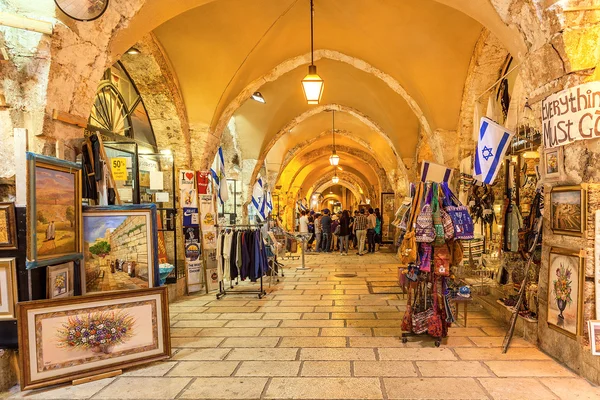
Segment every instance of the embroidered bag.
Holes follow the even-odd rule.
[[[445,243],[445,233],[444,228],[441,217],[439,203],[439,189],[437,183],[433,183],[432,192],[433,192],[432,201],[432,215],[433,223],[435,231],[435,238],[434,242],[437,246]]]
[[[442,324],[442,320],[438,310],[438,302],[437,283],[437,279],[438,278],[434,277],[433,282],[433,314],[428,320],[428,326],[427,330],[428,334],[436,338],[442,337],[443,333]]]
[[[423,191],[423,185],[422,183],[418,185],[411,207],[408,229],[402,240],[398,253],[401,263],[405,265],[416,262],[417,258],[417,249],[416,234],[413,226],[417,217],[418,207],[420,203]]]
[[[417,290],[415,294],[415,301],[412,310],[413,310],[412,319],[412,332],[416,334],[421,334],[427,332],[427,322],[429,318],[433,313],[433,308],[427,308],[427,297],[426,290],[424,296],[421,291],[422,287],[427,284],[425,283],[422,284],[418,285]]]
[[[468,207],[462,205],[456,196],[452,193],[447,184],[442,183],[442,188],[451,205],[447,206],[446,209],[454,225],[455,237],[456,239],[465,240],[470,240],[474,238],[474,226],[473,221],[469,213]]]
[[[434,274],[438,276],[450,276],[450,268],[451,256],[449,246],[444,246],[436,247],[434,251]]]
[[[412,289],[410,284],[408,290],[408,295],[407,308],[405,312],[402,320],[401,327],[402,331],[409,332],[413,331],[412,330],[412,304],[411,299]]]
[[[431,272],[432,250],[432,246],[426,243],[420,244],[420,252],[419,267],[420,271],[427,272]]]
[[[432,191],[430,186],[427,192],[426,201],[418,217],[417,217],[415,229],[416,235],[416,241],[422,243],[432,243],[435,239],[436,235],[433,223],[433,216],[431,203],[432,197]]]

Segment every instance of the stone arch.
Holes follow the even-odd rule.
[[[344,179],[340,179],[339,183],[337,184],[346,188],[351,191],[357,200],[362,202],[365,198],[364,194],[361,194],[357,187],[352,183]],[[310,197],[316,193],[322,194],[325,190],[334,185],[330,180],[329,182],[325,182],[318,186],[315,186],[315,190],[311,192],[310,196],[306,196],[308,197],[307,201],[310,201]]]
[[[343,172],[338,173],[338,177],[340,178],[340,182],[344,182],[351,185],[355,188],[357,193],[362,196],[357,196],[357,198],[364,199],[367,195],[370,197],[375,197],[375,192],[367,184],[354,175],[341,171]],[[328,187],[327,184],[333,184],[331,180],[333,176],[333,172],[329,172],[325,174],[310,187],[307,192],[307,199],[309,199],[312,194],[318,191],[317,188]],[[359,188],[363,189],[362,195]]]

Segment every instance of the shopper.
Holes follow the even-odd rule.
[[[375,236],[376,218],[373,208],[369,208],[368,212],[369,214],[367,218],[368,222],[367,227],[367,235],[368,249],[368,253],[374,253],[375,249]]]
[[[320,213],[316,213],[315,216],[314,220],[315,238],[316,243],[315,244],[315,251],[320,252],[321,250],[322,237],[321,220],[322,217]]]
[[[357,238],[355,232],[354,226],[355,218],[359,215],[359,211],[357,210],[354,211],[354,216],[352,219],[352,231],[351,229],[352,235],[352,241],[353,247],[355,250],[358,249],[358,243]]]
[[[302,210],[301,212],[301,216],[299,220],[299,232],[302,233],[308,233],[308,217],[306,211]]]
[[[332,217],[332,224],[331,228],[332,236],[332,241],[330,251],[339,250],[338,243],[338,235],[336,232],[338,228],[339,224],[339,218],[335,213]]]
[[[311,233],[311,236],[308,242],[307,241],[309,251],[312,251],[312,245],[315,239],[315,228],[314,226],[315,214],[313,210],[311,210],[308,216],[308,232]]]
[[[364,253],[365,242],[367,229],[367,222],[368,224],[367,218],[365,215],[365,211],[361,207],[359,214],[355,217],[354,224],[354,233],[357,238],[358,250],[357,255],[362,256]]]
[[[349,236],[351,229],[350,224],[350,215],[348,211],[344,210],[340,219],[339,224],[340,228],[339,237],[339,250],[341,255],[348,255]]]
[[[331,252],[330,247],[331,249],[331,230],[332,220],[330,216],[330,212],[327,208],[323,210],[323,217],[321,218],[322,240],[321,247],[323,252]]]
[[[380,212],[379,208],[375,208],[374,213],[376,217],[376,225],[374,229],[375,233],[375,250],[378,252],[382,244],[382,234],[383,218]]]

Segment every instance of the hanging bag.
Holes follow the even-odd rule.
[[[434,253],[434,274],[438,276],[450,276],[450,271],[451,255],[449,246],[447,245],[435,248]]]
[[[428,188],[425,204],[422,209],[416,221],[415,231],[416,235],[416,241],[420,243],[430,243],[434,241],[436,237],[436,235],[433,223],[433,215],[431,203],[433,194],[430,185]]]
[[[427,289],[426,282],[422,282],[419,286],[420,290],[423,286],[425,287],[425,293],[423,294],[419,304],[417,305],[417,301],[421,295],[421,289],[415,301],[415,307],[413,308],[412,323],[412,329],[413,333],[418,334],[422,334],[428,331],[428,322],[430,318],[433,314],[433,308],[427,306]]]
[[[409,283],[408,291],[408,295],[407,308],[405,312],[402,320],[401,327],[402,331],[407,332],[411,332],[412,330],[412,303],[411,299],[412,289],[410,284]]]
[[[445,233],[440,212],[439,201],[439,188],[437,183],[433,183],[432,188],[432,214],[433,224],[435,233],[434,245],[441,245],[445,243]]]
[[[442,183],[442,189],[449,205],[445,209],[449,215],[454,226],[454,238],[462,240],[470,240],[474,238],[474,226],[473,221],[469,213],[468,207],[462,205],[456,196],[452,192],[446,183]]]
[[[415,230],[413,226],[417,217],[417,212],[421,199],[423,191],[423,185],[421,182],[417,188],[412,202],[407,233],[404,236],[398,252],[399,257],[402,264],[406,265],[417,261],[417,246]]]
[[[420,245],[419,270],[425,272],[431,272],[431,268],[432,256],[433,250],[431,244],[423,243]]]
[[[433,291],[432,295],[433,299],[433,314],[428,320],[428,326],[427,330],[428,334],[436,338],[441,338],[443,334],[442,321],[438,308],[438,302],[437,281],[437,277],[433,277]]]

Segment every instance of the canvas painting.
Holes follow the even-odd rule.
[[[167,292],[165,287],[143,290],[41,301],[22,303],[17,306],[20,326],[19,351],[23,368],[21,384],[26,389],[67,381],[81,376],[90,375],[104,371],[120,369],[135,364],[170,357],[168,333],[169,329]]]
[[[47,279],[47,298],[51,299],[56,298],[74,296],[74,262],[68,262],[68,263],[52,266],[48,266]]]
[[[577,335],[580,330],[582,287],[582,279],[584,271],[583,264],[583,260],[580,256],[578,251],[556,248],[552,248],[550,253],[549,266],[549,282],[547,320],[550,327],[557,329],[573,337]]]
[[[590,337],[590,343],[592,350],[592,354],[596,356],[600,355],[600,321],[588,321],[588,325]]]
[[[27,212],[28,242],[28,269],[58,262],[76,259],[81,257],[80,223],[81,215],[81,170],[78,164],[54,158],[28,153],[28,208]]]
[[[546,180],[557,180],[560,176],[560,171],[562,163],[562,152],[560,148],[554,148],[546,150],[544,154],[544,164],[545,168],[544,171]]]
[[[151,209],[140,205],[131,206],[85,207],[83,214],[83,226],[84,256],[82,275],[85,282],[84,292],[89,293],[101,291],[128,290],[155,287],[155,273],[158,269],[156,215],[155,208]]]
[[[555,233],[573,236],[582,236],[586,228],[586,211],[587,207],[586,190],[580,186],[569,186],[565,187],[554,187],[551,193],[551,228]]]
[[[0,203],[0,250],[17,249],[16,222],[15,214],[14,203]]]
[[[11,320],[16,318],[15,311],[15,305],[18,299],[17,291],[16,268],[16,258],[0,258],[0,321],[5,320]]]

